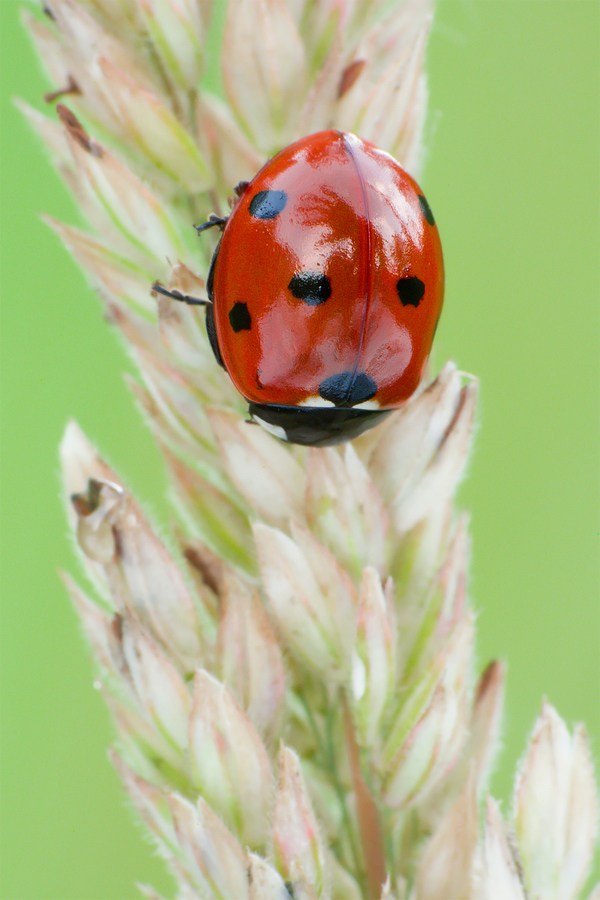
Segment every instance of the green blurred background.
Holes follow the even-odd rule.
[[[599,254],[599,5],[597,0],[440,0],[429,52],[430,93],[429,156],[422,182],[440,225],[447,263],[447,302],[437,341],[437,364],[450,357],[481,378],[480,427],[461,503],[472,511],[473,553],[471,593],[479,614],[479,666],[496,656],[508,659],[509,675],[504,746],[492,790],[508,806],[514,769],[545,695],[568,722],[586,721],[597,758],[600,732],[598,528]],[[10,102],[18,94],[40,108],[46,85],[19,23],[19,0],[1,0],[3,133],[2,164],[2,642],[2,900],[130,900],[136,879],[170,892],[170,880],[133,818],[105,754],[113,729],[92,681],[92,671],[76,620],[57,575],[58,567],[76,571],[59,500],[57,446],[67,419],[73,415],[141,498],[164,517],[164,483],[159,458],[124,386],[121,372],[130,368],[119,342],[103,321],[98,300],[37,212],[77,222],[72,206],[34,138]]]

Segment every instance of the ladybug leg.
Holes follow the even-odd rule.
[[[214,308],[211,300],[206,300],[185,295],[177,290],[167,291],[157,280],[152,286],[152,291],[158,293],[189,305],[200,305],[206,307],[206,327],[210,345],[217,362],[222,368],[225,368],[221,355],[216,333],[216,327],[214,319]]]
[[[177,290],[170,291],[165,288],[156,280],[152,286],[152,291],[190,305],[200,305],[206,307],[206,326],[209,342],[217,363],[226,370],[221,354],[218,342],[214,313],[213,294],[214,269],[220,246],[220,241],[214,252],[206,282],[208,300],[193,297],[184,294]],[[207,223],[196,227],[199,232],[214,226],[222,228],[227,220],[211,215]]]
[[[207,306],[211,305],[211,301],[193,297],[183,294],[177,290],[170,291],[166,289],[156,280],[152,286],[152,291],[182,302],[184,302],[189,305],[200,305]]]
[[[194,227],[199,234],[204,231],[212,227],[218,227],[222,231],[227,221],[227,217],[220,217],[214,214],[211,214],[206,222],[199,225],[195,225]]]
[[[186,295],[175,289],[171,291],[166,289],[156,280],[152,286],[152,291],[182,302],[192,305],[201,305],[208,306],[212,305],[212,292],[211,275],[218,247],[212,259],[207,285],[209,299],[207,300],[196,298]],[[198,233],[200,233],[212,227],[219,227],[222,231],[228,219],[211,214],[206,222],[200,225],[194,226]]]

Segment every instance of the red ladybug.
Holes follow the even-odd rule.
[[[223,232],[208,274],[207,330],[215,356],[249,404],[250,417],[279,437],[293,443],[321,446],[345,442],[373,426],[414,392],[424,372],[443,301],[444,274],[440,239],[431,210],[416,182],[388,154],[352,134],[331,130],[315,134],[291,144],[267,163],[250,182],[237,187],[238,198],[227,220],[213,216],[199,231],[216,224]],[[175,292],[171,296],[194,303],[194,299]]]

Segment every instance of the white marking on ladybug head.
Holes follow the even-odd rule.
[[[311,408],[320,407],[334,407],[335,405],[332,401],[325,399],[319,395],[315,395],[307,398],[298,402],[298,406]]]
[[[380,409],[380,404],[377,399],[374,398],[355,405],[351,408],[354,409],[376,410]]]

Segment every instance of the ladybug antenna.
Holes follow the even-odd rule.
[[[206,222],[199,225],[194,225],[194,227],[198,233],[200,233],[212,227],[219,227],[222,231],[227,221],[227,218],[220,217],[214,214],[211,214]]]

